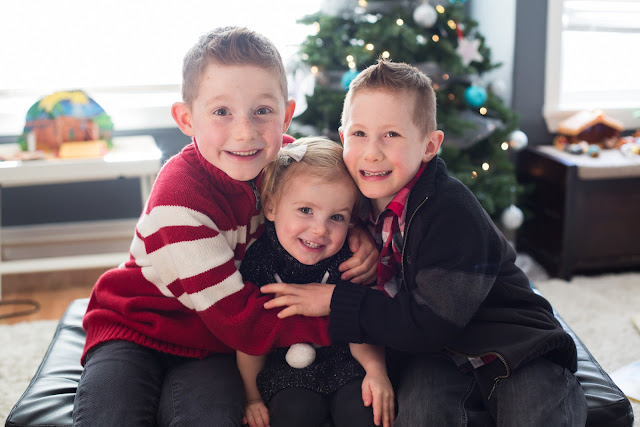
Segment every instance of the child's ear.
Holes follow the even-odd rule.
[[[182,102],[175,102],[171,108],[171,113],[174,120],[177,124],[181,131],[186,135],[191,137],[195,136],[192,125],[191,114],[190,108],[186,103]]]
[[[285,133],[289,127],[293,117],[295,110],[295,102],[293,99],[289,99],[286,105],[285,110],[285,115],[283,129],[282,133]]]
[[[272,198],[266,198],[268,199],[264,200],[263,207],[263,211],[266,218],[271,221],[274,221],[275,217],[275,209],[274,204]]]
[[[444,136],[443,131],[438,130],[433,132],[428,135],[428,140],[425,149],[425,153],[423,157],[423,162],[427,162],[433,159],[439,150],[443,140]]]
[[[343,128],[341,125],[338,129],[339,134],[342,145],[344,145],[344,137]]]

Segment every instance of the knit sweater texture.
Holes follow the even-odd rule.
[[[194,141],[178,154],[167,161],[158,175],[144,209],[137,223],[128,260],[118,267],[103,274],[95,284],[83,322],[87,335],[82,360],[83,364],[87,352],[100,343],[113,340],[127,340],[168,354],[196,358],[203,358],[216,353],[229,353],[236,349],[249,354],[266,354],[276,347],[286,347],[297,342],[308,342],[324,345],[330,344],[327,328],[327,319],[297,316],[284,319],[277,318],[277,310],[265,310],[262,305],[271,297],[261,295],[256,285],[244,283],[238,268],[247,249],[262,233],[264,219],[251,183],[234,180],[205,160]]]
[[[400,351],[413,353],[446,351],[466,359],[493,355],[503,363],[499,377],[506,377],[520,366],[537,357],[545,357],[573,371],[578,367],[575,343],[556,320],[549,302],[532,290],[528,278],[515,264],[516,253],[468,188],[448,174],[443,160],[436,157],[430,162],[410,194],[407,209],[402,261],[402,281],[398,294],[392,299],[364,287],[342,283],[335,287],[331,303],[330,332],[335,342],[365,342],[384,345]]]

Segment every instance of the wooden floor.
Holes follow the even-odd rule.
[[[34,306],[30,304],[11,303],[15,301],[35,301],[40,305],[39,309],[32,314],[15,316],[0,319],[0,324],[11,324],[21,322],[39,320],[59,320],[70,302],[75,299],[88,297],[98,277],[103,273],[105,269],[94,269],[92,270],[79,270],[28,274],[8,275],[2,276],[2,293],[0,299],[0,318],[16,313],[29,310]]]

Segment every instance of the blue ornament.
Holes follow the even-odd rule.
[[[359,71],[355,69],[350,69],[342,75],[341,82],[342,85],[345,90],[348,90],[350,84],[353,80],[359,73]]]
[[[598,158],[600,154],[600,148],[598,145],[592,144],[588,146],[587,153],[590,157]]]
[[[465,0],[450,0],[450,3],[464,3],[467,1]]]
[[[477,108],[483,106],[487,99],[487,93],[485,89],[480,86],[475,86],[473,85],[468,87],[465,91],[465,100],[470,107]]]

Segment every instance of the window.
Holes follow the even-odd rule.
[[[320,9],[321,0],[287,0],[271,1],[257,0],[227,1],[113,0],[105,3],[80,0],[22,0],[2,3],[0,13],[4,18],[0,31],[0,135],[17,135],[21,134],[28,108],[42,96],[58,90],[83,89],[111,115],[116,130],[175,126],[170,115],[170,105],[180,99],[181,69],[184,55],[200,36],[212,28],[225,25],[239,25],[246,26],[267,36],[278,46],[284,60],[296,53],[298,46],[312,28],[296,23],[297,19]]]
[[[637,74],[640,67],[640,0],[548,0],[546,72],[544,115],[550,132],[556,131],[558,123],[574,113],[586,109],[600,109],[623,122],[626,129],[640,128],[640,79]]]

